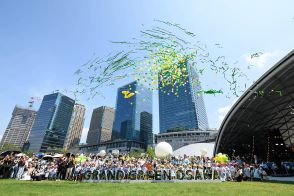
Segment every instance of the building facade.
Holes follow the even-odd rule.
[[[162,86],[162,81],[159,81],[159,113],[160,133],[164,133],[168,132],[190,130],[200,130],[205,131],[208,127],[208,121],[203,98],[202,94],[197,94],[197,91],[201,90],[198,76],[196,72],[193,67],[186,64],[188,75],[187,79],[186,84],[177,87],[178,90],[177,95],[172,90],[174,87],[170,85],[166,86]]]
[[[26,142],[30,133],[35,119],[36,113],[36,111],[31,108],[24,108],[16,105],[12,113],[12,116],[3,136],[0,144],[0,148],[2,148],[4,144],[11,144],[17,147],[18,147],[22,148],[24,143]]]
[[[74,100],[60,93],[55,93],[44,96],[42,103],[36,117],[31,133],[29,137],[29,151],[37,153],[38,152],[54,151],[54,149],[59,149],[63,147],[68,130],[70,123],[75,102]]]
[[[80,142],[81,136],[83,129],[85,117],[85,110],[86,112],[85,106],[77,103],[75,103],[73,110],[70,124],[69,129],[67,133],[66,138],[64,144],[64,149],[69,149],[73,147],[78,146]]]
[[[140,128],[141,140],[145,145],[146,146],[152,146],[154,143],[154,138],[152,130],[152,114],[151,114],[147,112],[141,112],[140,117]]]
[[[117,93],[117,97],[115,117],[113,125],[112,136],[112,140],[131,140],[141,142],[145,144],[145,146],[152,142],[152,92],[135,81],[119,88]],[[134,93],[133,96],[127,97],[122,93],[126,91],[130,93]]]
[[[92,115],[91,119],[90,126],[87,137],[87,141],[86,141],[88,145],[94,145],[111,140],[112,130],[113,123],[115,110],[112,108],[105,106],[101,106],[101,107],[94,109]]]
[[[144,143],[132,140],[117,140],[115,141],[109,141],[94,145],[83,145],[79,146],[79,152],[82,153],[98,153],[102,150],[104,150],[108,153],[110,153],[114,150],[119,150],[120,153],[127,153],[131,151],[139,151],[144,152],[145,150],[145,145]]]
[[[155,135],[155,139],[156,143],[165,142],[169,143],[172,147],[174,151],[182,147],[190,144],[201,143],[215,142],[217,135],[218,131],[216,130],[210,130],[204,131],[200,130],[198,131],[185,131],[173,132],[163,133]]]

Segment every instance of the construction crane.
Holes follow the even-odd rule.
[[[29,105],[29,108],[33,108],[34,103],[39,101],[42,99],[39,97],[30,97],[30,100],[28,101]]]
[[[57,89],[52,92],[54,95],[54,93],[58,93],[60,91]]]

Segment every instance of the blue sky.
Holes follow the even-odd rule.
[[[102,56],[116,49],[117,46],[110,44],[109,40],[127,40],[138,35],[138,31],[142,28],[142,24],[152,26],[154,18],[178,23],[195,33],[200,41],[207,44],[222,43],[221,53],[232,62],[239,61],[239,66],[246,67],[251,64],[256,65],[247,73],[250,79],[246,81],[249,85],[281,58],[292,50],[294,45],[294,1],[289,0],[275,1],[266,0],[252,1],[247,0],[241,1],[228,0],[218,1],[208,1],[184,0],[180,1],[162,0],[146,0],[142,1],[132,0],[119,1],[115,0],[100,1],[82,0],[45,0],[41,1],[35,0],[18,1],[14,0],[1,0],[0,5],[0,115],[0,139],[3,134],[11,116],[15,104],[26,106],[30,96],[42,96],[51,92],[56,89],[75,89],[76,79],[73,74],[77,68],[88,60],[94,55]],[[236,98],[227,99],[222,96],[205,96],[205,101],[210,127],[217,128],[226,113]],[[89,101],[80,96],[80,102],[86,106],[87,110],[83,136],[84,141],[93,109],[102,105],[115,107],[116,88],[124,84],[118,84],[111,89],[102,89],[106,99],[99,97]],[[158,132],[157,100],[154,100],[154,131]],[[259,58],[253,59],[247,57],[254,52],[264,52]],[[202,78],[203,85],[213,82],[208,78]],[[39,105],[35,105],[36,110]]]

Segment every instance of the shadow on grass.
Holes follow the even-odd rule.
[[[280,184],[290,184],[294,185],[294,182],[292,181],[262,181],[259,183],[267,183]]]

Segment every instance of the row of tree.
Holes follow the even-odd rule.
[[[24,153],[29,156],[32,156],[33,153],[29,151],[23,150],[19,147],[13,144],[5,143],[1,148],[0,150],[3,152],[8,151],[18,151]],[[60,153],[65,154],[70,152],[70,149],[67,149],[69,150],[63,148],[49,147],[47,151],[47,153]],[[132,151],[134,150],[130,151],[129,156],[132,157],[138,158],[142,156],[142,151],[138,150],[139,151]],[[146,151],[146,155],[147,155],[150,157],[155,157],[155,153],[153,148],[152,147],[148,147]]]

